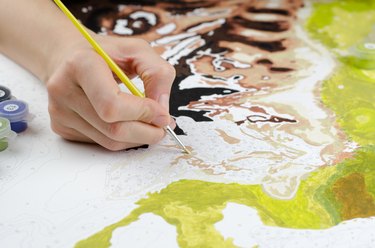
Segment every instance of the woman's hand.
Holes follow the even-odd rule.
[[[110,150],[120,150],[144,144],[152,144],[158,142],[165,134],[162,128],[170,123],[171,119],[168,112],[168,104],[171,85],[175,76],[174,68],[155,53],[148,43],[142,40],[131,38],[106,37],[93,34],[94,38],[98,41],[107,53],[114,59],[130,78],[138,74],[144,82],[146,98],[142,98],[121,92],[113,75],[106,63],[91,47],[69,20],[51,0],[0,0],[0,52],[11,58],[34,74],[42,81],[46,82],[49,98],[49,108],[52,129],[58,134],[67,139],[77,141],[97,143]]]
[[[65,139],[84,142],[95,142],[110,150],[120,150],[146,144],[154,144],[161,140],[165,134],[163,127],[170,124],[172,120],[168,111],[170,89],[175,76],[175,69],[157,54],[153,50],[146,41],[132,38],[122,38],[93,35],[103,48],[131,79],[138,74],[144,83],[146,98],[141,98],[121,91],[110,69],[103,59],[94,51],[86,40],[82,39],[65,48],[55,52],[52,57],[47,76],[47,87],[49,99],[49,110],[51,121],[51,126],[54,131]]]

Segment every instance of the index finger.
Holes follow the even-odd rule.
[[[151,99],[143,98],[135,96],[122,92],[114,78],[111,71],[106,63],[99,55],[94,52],[89,56],[85,54],[85,59],[80,61],[76,70],[76,79],[83,90],[99,116],[104,121],[110,123],[121,121],[139,120],[146,123],[164,126],[169,124],[169,114],[161,106]]]
[[[154,50],[146,41],[138,39],[134,39],[127,42],[136,42],[133,47],[138,48],[136,53],[132,55],[132,63],[129,64],[130,68],[127,68],[128,71],[133,72],[138,75],[142,80],[144,84],[145,90],[145,95],[149,98],[153,99],[158,102],[167,110],[169,109],[169,97],[172,85],[175,78],[176,73],[174,67],[165,60],[158,54]],[[126,54],[125,46],[123,53]]]

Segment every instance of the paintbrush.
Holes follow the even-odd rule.
[[[86,39],[97,53],[102,57],[110,68],[125,85],[129,90],[132,94],[141,97],[145,97],[143,93],[134,85],[126,75],[120,68],[110,57],[92,37],[87,31],[80,23],[63,3],[59,0],[53,0],[56,4]],[[178,144],[182,148],[184,152],[190,154],[190,152],[173,131],[169,125],[163,128]]]

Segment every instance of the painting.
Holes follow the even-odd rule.
[[[172,239],[179,247],[302,247],[317,246],[323,238],[341,240],[349,248],[358,237],[343,236],[339,228],[346,222],[363,229],[362,235],[371,235],[375,245],[375,234],[365,226],[367,222],[374,222],[375,206],[375,1],[334,0],[330,1],[244,0],[219,1],[215,0],[137,1],[115,0],[101,1],[92,0],[67,3],[72,12],[90,29],[103,35],[146,39],[160,55],[175,67],[177,76],[172,87],[170,111],[177,123],[176,132],[182,140],[193,151],[191,155],[179,153],[179,148],[169,140],[147,148],[128,151],[123,162],[118,162],[107,169],[106,189],[108,197],[115,200],[141,193],[146,195],[135,201],[133,209],[121,218],[77,241],[76,247],[109,247],[116,243],[129,244],[121,233],[128,227],[138,225],[138,232],[142,232],[142,225],[147,225],[147,216],[161,220],[176,231],[176,236],[165,231],[165,240]],[[306,237],[315,237],[311,244]]]

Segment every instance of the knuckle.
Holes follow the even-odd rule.
[[[51,125],[51,130],[55,133],[60,135],[61,132],[62,134],[62,130],[60,126],[58,125],[53,121],[51,121],[50,127]]]
[[[71,56],[67,57],[67,58],[64,62],[63,67],[67,70],[72,72],[73,74],[77,67],[81,65],[82,57],[84,57],[83,52],[79,50],[80,51],[73,52]]]
[[[121,135],[123,135],[122,130],[122,123],[120,122],[113,122],[115,123],[111,123],[107,124],[107,134],[109,137],[110,138],[116,138],[120,136]]]
[[[101,100],[101,104],[100,105],[99,103],[96,111],[99,116],[104,122],[111,123],[116,121],[116,112],[117,110],[115,101],[113,99],[109,99],[108,98]]]
[[[61,115],[61,109],[60,109],[58,104],[49,104],[48,106],[48,110],[49,114],[51,117],[52,118],[57,117]]]
[[[97,57],[94,51],[80,49],[74,52],[73,52],[71,56],[67,57],[63,64],[63,68],[67,71],[71,73],[71,75],[78,75],[81,71],[86,71],[91,68],[93,61],[97,61],[96,59]]]
[[[55,133],[62,137],[63,138],[67,140],[73,140],[73,138],[70,132],[69,133],[69,129],[65,127],[60,125],[53,121],[51,121],[51,130]]]
[[[174,67],[170,64],[166,62],[162,67],[161,65],[160,72],[164,77],[169,77],[174,78],[176,75],[176,71]]]
[[[50,97],[55,98],[53,97],[58,97],[58,96],[62,89],[62,84],[59,78],[55,77],[56,78],[52,78],[47,82],[46,87],[48,93]]]
[[[138,120],[140,120],[144,122],[151,123],[152,119],[153,121],[154,114],[153,107],[153,103],[150,99],[146,98],[147,99],[143,99],[141,103],[139,108],[141,109],[140,113],[138,117]]]

